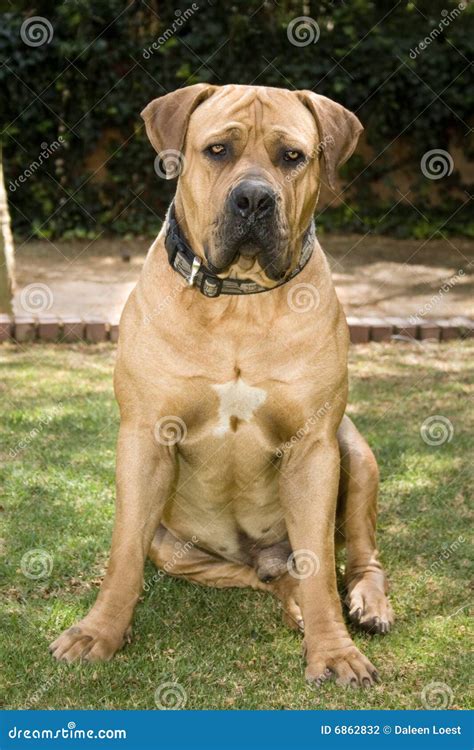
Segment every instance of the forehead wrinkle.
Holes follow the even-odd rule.
[[[237,99],[233,95],[232,97],[233,91],[223,91],[221,96],[222,104],[225,103],[226,109],[226,115],[229,117],[236,117],[239,112],[243,109],[248,111],[256,95],[255,91],[251,88],[245,90],[245,88]],[[225,101],[229,99],[230,97],[230,101]]]
[[[240,137],[245,136],[246,129],[244,125],[240,122],[236,121],[237,122],[232,122],[218,126],[213,130],[208,133],[205,138],[206,141],[218,138],[227,134],[233,135],[231,133],[238,130]]]
[[[305,140],[306,133],[302,132],[298,129],[294,128],[286,128],[276,125],[266,130],[264,134],[264,138],[269,141],[272,140],[277,140],[292,143],[303,143]]]

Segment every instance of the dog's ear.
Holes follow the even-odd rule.
[[[144,120],[148,137],[158,154],[166,150],[182,151],[189,120],[192,113],[200,103],[213,94],[217,87],[204,83],[200,83],[188,87],[182,88],[153,100],[141,111],[141,116]]]
[[[315,118],[319,134],[318,154],[322,154],[329,184],[331,188],[335,189],[337,168],[347,161],[352,154],[356,146],[363,127],[359,120],[353,113],[334,101],[324,96],[315,94],[311,91],[301,91],[296,93],[300,99],[311,112]]]

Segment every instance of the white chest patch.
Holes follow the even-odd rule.
[[[237,379],[221,385],[216,385],[212,386],[217,393],[220,399],[219,412],[219,420],[218,424],[214,429],[214,435],[223,435],[230,431],[230,423],[232,417],[246,421],[250,421],[256,409],[265,402],[267,395],[265,390],[247,385],[239,376]]]

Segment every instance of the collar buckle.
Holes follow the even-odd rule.
[[[195,278],[201,266],[201,259],[197,256],[195,256],[192,262],[190,275],[189,276],[188,282],[189,286],[193,286]]]

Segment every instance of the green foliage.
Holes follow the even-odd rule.
[[[188,16],[177,28],[179,13],[172,2],[109,0],[65,0],[60,3],[42,0],[35,4],[17,2],[17,10],[2,15],[0,29],[0,109],[2,113],[7,182],[16,180],[39,155],[43,143],[50,144],[62,137],[66,141],[27,180],[9,192],[15,231],[26,236],[94,236],[103,232],[153,234],[160,223],[174,187],[157,178],[153,166],[154,154],[145,136],[139,112],[153,98],[181,86],[205,80],[218,84],[234,82],[313,89],[337,100],[358,114],[365,126],[369,142],[376,156],[347,166],[356,183],[343,199],[353,210],[344,224],[344,209],[326,211],[321,223],[359,231],[393,231],[394,222],[401,233],[419,235],[437,227],[465,201],[470,187],[463,184],[457,168],[443,180],[442,196],[456,194],[454,206],[446,202],[439,208],[433,200],[434,184],[422,175],[418,165],[423,154],[431,148],[445,148],[454,137],[464,149],[473,100],[468,63],[473,38],[473,6],[466,8],[439,33],[419,55],[409,54],[458,4],[444,0],[417,3],[356,0],[350,3],[326,2],[301,3],[287,0],[262,4],[260,0],[232,3],[202,2],[190,16],[191,2],[180,10]],[[408,197],[421,213],[406,203],[381,220],[399,198],[393,173],[393,144],[403,132],[411,150],[400,167],[415,175]],[[26,45],[19,34],[23,21],[33,14],[49,19],[55,32],[51,43],[36,47]],[[294,18],[308,14],[317,21],[321,32],[317,43],[299,47],[288,42],[287,25]],[[441,231],[465,232],[466,208],[456,213],[456,222]],[[395,198],[387,203],[378,196],[380,185],[389,186]],[[169,40],[145,53],[165,33]],[[96,168],[107,157],[106,172]]]

